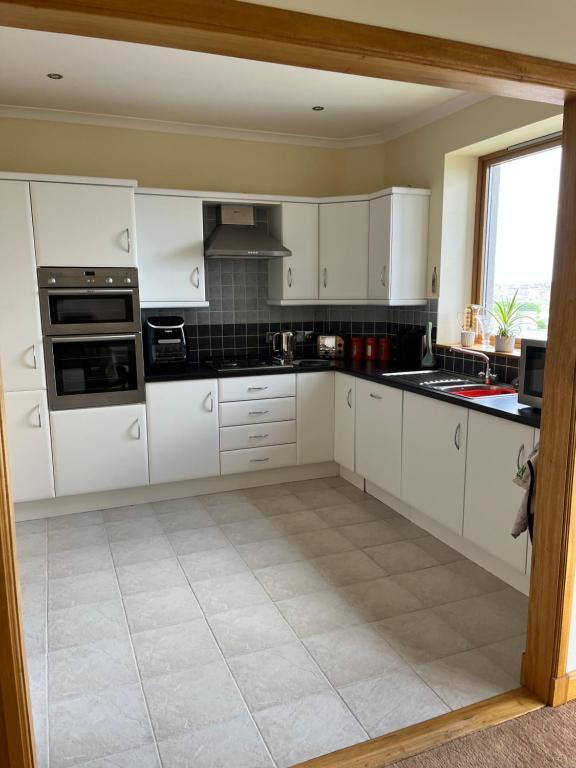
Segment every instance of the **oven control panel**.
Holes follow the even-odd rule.
[[[109,268],[103,267],[97,268],[41,267],[37,270],[39,288],[114,288],[130,288],[138,286],[138,273],[136,268]]]

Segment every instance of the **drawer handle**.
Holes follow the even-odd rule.
[[[263,415],[269,413],[269,410],[260,410],[256,411],[250,411],[248,415],[252,416],[259,415]]]
[[[268,386],[251,386],[253,387],[248,387],[247,391],[263,391],[268,389]]]
[[[250,463],[258,463],[265,462],[269,461],[269,457],[265,457],[267,458],[258,458],[250,459]]]
[[[524,444],[522,444],[518,452],[517,459],[517,468],[518,472],[520,472],[524,463],[523,459],[524,457],[525,448]]]
[[[43,426],[42,417],[41,407],[39,403],[36,407],[37,413],[37,427],[41,430]]]
[[[374,393],[370,393],[370,397],[374,399],[381,400],[382,400],[382,396]]]
[[[212,392],[209,392],[206,397],[205,402],[207,399],[208,403],[208,412],[212,413],[214,409],[214,401],[213,397]]]
[[[457,450],[459,451],[461,446],[461,424],[459,423],[456,428],[454,435],[454,444]]]
[[[261,434],[257,435],[251,435],[250,434],[249,439],[264,439],[270,436],[268,435],[270,434]]]
[[[136,426],[136,435],[135,439],[138,441],[142,440],[141,439],[141,428],[140,419],[137,419],[134,423]]]

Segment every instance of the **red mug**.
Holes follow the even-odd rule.
[[[382,362],[387,362],[391,360],[391,351],[392,347],[390,338],[386,337],[383,337],[378,339],[378,360]]]
[[[351,360],[358,361],[362,359],[363,351],[363,345],[361,337],[351,337],[351,345],[350,354]]]
[[[365,339],[365,360],[370,361],[376,360],[377,356],[376,338],[370,336]]]

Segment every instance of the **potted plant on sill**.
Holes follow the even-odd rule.
[[[522,313],[526,311],[527,305],[517,301],[518,288],[511,298],[505,298],[494,302],[493,307],[489,312],[496,323],[497,327],[495,335],[495,352],[513,353],[515,347],[516,333],[523,319],[532,319]]]

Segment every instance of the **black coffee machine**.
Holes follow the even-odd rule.
[[[186,362],[187,356],[187,349],[184,328],[184,319],[179,316],[154,316],[147,318],[144,328],[145,334],[145,347],[146,361],[148,365],[181,364]]]

